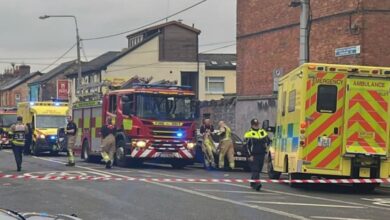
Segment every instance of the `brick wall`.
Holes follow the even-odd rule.
[[[273,71],[280,69],[286,73],[299,66],[299,20],[300,8],[288,8],[289,0],[237,0],[237,95],[242,96],[265,95],[272,94]],[[390,25],[384,25],[390,23],[390,1],[376,0],[311,0],[312,16],[313,20],[310,35],[310,62],[390,66],[390,52],[386,49],[390,44]],[[362,45],[362,54],[355,56],[335,57],[335,48]],[[387,11],[379,12],[378,9]]]

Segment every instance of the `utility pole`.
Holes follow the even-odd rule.
[[[299,61],[300,65],[309,62],[309,38],[308,40],[309,32],[308,27],[310,12],[310,0],[291,0],[290,7],[301,7],[300,22],[300,38],[299,57]]]

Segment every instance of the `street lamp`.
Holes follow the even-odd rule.
[[[77,50],[77,54],[78,72],[78,87],[80,90],[81,86],[81,76],[82,78],[81,71],[81,66],[80,49],[80,40],[78,28],[77,18],[73,15],[42,15],[44,16],[40,16],[39,19],[43,19],[42,20],[53,17],[66,18],[73,18],[75,23],[76,29],[76,34]]]

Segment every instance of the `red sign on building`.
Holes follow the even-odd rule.
[[[68,80],[57,80],[57,99],[64,100],[68,100],[69,88],[69,84]]]

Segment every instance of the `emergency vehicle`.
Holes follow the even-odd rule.
[[[11,143],[8,136],[8,132],[11,125],[16,123],[16,108],[0,108],[0,149],[6,147],[11,147]]]
[[[278,106],[275,131],[272,145],[268,158],[268,171],[270,178],[277,179],[283,171],[288,173],[290,179],[299,179],[320,177],[345,178],[389,178],[390,174],[390,110],[390,67],[375,67],[308,63],[301,66],[282,77],[279,81]],[[366,184],[358,184],[362,186],[374,188],[374,185]],[[268,127],[268,119],[263,126]]]
[[[23,123],[30,127],[32,130],[32,135],[31,152],[36,155],[42,152],[49,152],[54,155],[55,155],[62,151],[67,151],[58,144],[58,129],[66,127],[66,117],[69,112],[68,104],[64,102],[55,102],[49,101],[47,102],[23,102],[18,104],[17,114],[23,117]]]
[[[111,90],[97,101],[84,101],[73,104],[73,113],[74,121],[78,127],[76,145],[81,151],[81,155],[84,160],[91,160],[91,156],[100,156],[101,148],[101,135],[100,130],[109,115],[113,120],[116,128],[116,143],[117,147],[115,157],[115,161],[118,166],[127,166],[142,163],[141,161],[152,160],[171,164],[175,168],[180,168],[185,166],[194,162],[196,139],[196,129],[195,120],[196,106],[195,93],[186,87],[168,85],[136,84],[126,89]]]

